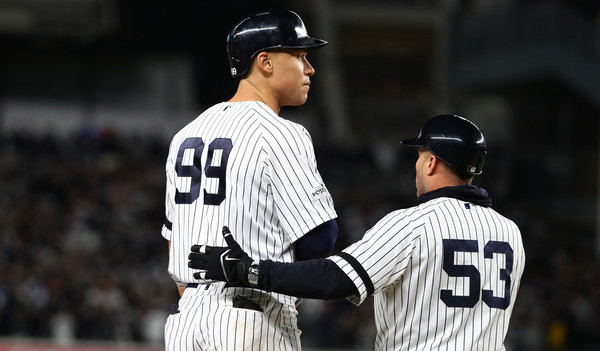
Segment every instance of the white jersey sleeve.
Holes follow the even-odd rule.
[[[296,241],[311,229],[324,222],[337,216],[331,209],[333,208],[333,201],[318,171],[312,141],[308,132],[305,128],[297,124],[289,122],[283,125],[284,129],[272,128],[266,129],[263,140],[267,154],[266,162],[273,194],[279,215],[280,223],[292,241]]]
[[[409,226],[410,220],[402,214],[407,210],[400,210],[388,214],[367,231],[361,240],[344,249],[342,253],[329,258],[334,262],[352,279],[360,295],[347,297],[350,301],[356,304],[360,304],[369,296],[374,294],[391,285],[395,284],[404,273],[411,259],[416,240],[418,240],[419,231],[406,230]]]
[[[173,216],[175,204],[174,199],[175,183],[174,160],[173,153],[169,151],[169,155],[166,162],[166,169],[165,174],[166,174],[165,217],[165,221],[162,228],[161,233],[164,238],[170,241],[172,236],[172,228]],[[172,148],[173,144],[169,147]]]

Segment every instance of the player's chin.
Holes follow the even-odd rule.
[[[299,96],[291,101],[290,102],[288,105],[289,106],[300,106],[304,104],[305,104],[308,99],[308,94],[303,94]]]
[[[310,87],[308,84],[304,84],[298,94],[302,99],[306,102],[309,93]]]

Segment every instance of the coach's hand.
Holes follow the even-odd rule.
[[[209,279],[227,282],[246,286],[250,286],[248,279],[248,272],[253,261],[241,248],[235,240],[228,227],[224,226],[222,232],[228,246],[226,247],[214,247],[202,245],[192,245],[191,252],[188,257],[189,259],[188,265],[190,268],[204,270],[204,272],[197,272],[193,274],[196,279]]]

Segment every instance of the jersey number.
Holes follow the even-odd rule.
[[[191,178],[191,184],[188,192],[183,192],[176,188],[175,200],[176,204],[191,204],[200,196],[200,186],[203,173],[207,178],[218,178],[218,193],[208,193],[204,188],[204,204],[209,205],[220,205],[225,198],[226,180],[226,168],[230,152],[232,148],[232,143],[231,139],[225,138],[215,138],[208,146],[208,152],[206,165],[202,168],[201,157],[205,145],[202,138],[186,138],[179,149],[175,165],[176,174],[180,177],[187,177]],[[185,150],[193,150],[193,162],[189,165],[183,165]],[[216,165],[213,165],[213,160],[216,150],[221,150],[220,162]]]
[[[453,291],[445,289],[441,290],[440,298],[448,307],[463,307],[467,308],[474,307],[480,298],[481,280],[480,273],[476,267],[472,265],[459,265],[454,263],[454,257],[456,252],[478,252],[478,242],[475,240],[443,239],[443,246],[444,251],[443,258],[443,269],[450,277],[465,277],[469,279],[469,294],[466,296],[461,296],[453,295]],[[510,285],[511,281],[510,277],[513,267],[513,251],[511,247],[508,243],[499,241],[488,241],[484,248],[484,258],[489,259],[493,259],[494,253],[500,254],[504,254],[506,259],[506,268],[500,269],[499,275],[499,279],[505,282],[504,297],[495,297],[492,290],[485,289],[481,290],[481,299],[491,308],[506,309],[510,303]]]

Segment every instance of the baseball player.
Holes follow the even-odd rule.
[[[345,297],[356,304],[362,303],[368,296],[373,295],[377,332],[375,350],[504,350],[503,344],[525,264],[525,257],[520,231],[515,224],[492,209],[490,198],[485,190],[471,184],[473,177],[481,173],[486,153],[486,143],[479,129],[467,119],[453,115],[439,115],[426,122],[417,138],[403,141],[402,145],[418,147],[419,156],[415,164],[417,194],[420,204],[414,207],[391,212],[365,233],[364,237],[338,254],[327,258],[295,263],[286,263],[269,260],[254,261],[240,248],[227,228],[223,229],[228,248],[195,245],[190,254],[190,267],[205,270],[194,273],[198,277],[232,281],[259,288],[307,298],[331,299]]]
[[[191,246],[199,242],[211,245],[224,245],[225,241],[219,232],[224,225],[231,226],[241,247],[255,258],[286,262],[325,257],[331,252],[337,236],[336,214],[332,199],[318,171],[311,138],[305,127],[277,116],[281,106],[301,106],[307,99],[311,78],[315,72],[307,59],[307,50],[324,46],[326,41],[308,36],[304,23],[295,12],[279,10],[258,13],[243,20],[232,29],[227,38],[227,50],[232,76],[239,79],[237,93],[228,101],[214,105],[178,132],[172,140],[166,164],[166,220],[161,233],[169,242],[169,258],[168,271],[178,287],[181,297],[168,319],[165,328],[166,350],[301,350],[296,317],[297,298],[218,282],[195,279],[187,261]]]

